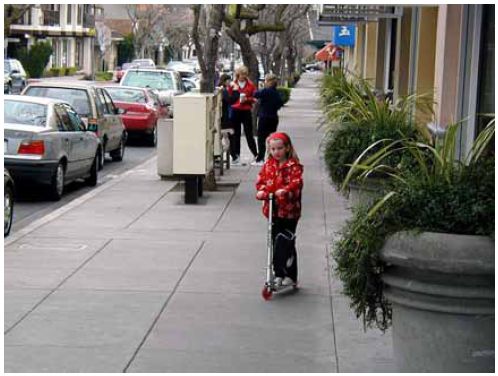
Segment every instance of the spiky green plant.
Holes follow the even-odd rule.
[[[325,160],[332,182],[339,187],[348,173],[349,167],[366,147],[377,140],[409,137],[414,139],[422,138],[423,134],[416,129],[421,127],[414,119],[412,113],[415,106],[424,112],[432,112],[432,102],[428,95],[412,95],[400,98],[393,103],[386,99],[379,99],[368,81],[353,76],[348,79],[343,73],[339,73],[334,76],[328,75],[323,78],[321,91],[322,99],[322,107],[327,120],[324,125],[325,132],[322,144]],[[395,156],[386,162],[391,165],[411,165],[409,154]],[[375,147],[368,152],[375,152]]]
[[[391,177],[391,185],[385,196],[367,207],[358,207],[354,209],[352,218],[345,224],[333,246],[332,256],[336,262],[335,271],[343,283],[345,294],[350,297],[352,306],[357,316],[362,318],[366,328],[375,325],[382,330],[387,329],[391,322],[391,308],[383,293],[383,284],[381,278],[385,266],[378,255],[387,237],[399,231],[428,231],[461,234],[494,236],[495,218],[495,177],[494,142],[495,124],[493,119],[475,140],[469,154],[460,161],[455,158],[458,131],[462,124],[453,124],[447,130],[443,139],[426,143],[409,139],[376,141],[368,149],[381,145],[380,149],[371,155],[366,149],[352,166],[344,185],[355,176],[366,177],[375,172],[382,172]],[[408,151],[417,163],[410,169],[396,168],[385,163],[385,158]]]

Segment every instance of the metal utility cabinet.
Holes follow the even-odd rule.
[[[215,133],[219,127],[221,100],[219,93],[214,94],[188,93],[184,95],[174,97],[175,116],[173,120],[173,174],[185,180],[185,203],[196,203],[199,196],[202,196],[202,179],[214,168],[214,151]]]

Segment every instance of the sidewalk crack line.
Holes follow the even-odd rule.
[[[8,334],[8,333],[23,321],[29,315],[34,311],[45,301],[56,291],[69,279],[73,276],[80,270],[88,263],[98,254],[108,246],[114,239],[110,239],[101,247],[70,274],[65,278],[53,289],[36,304],[26,313],[11,326],[8,329],[4,331],[4,335]]]
[[[207,241],[203,241],[199,248],[193,256],[175,285],[172,292],[171,292],[154,320],[136,349],[131,358],[126,365],[122,373],[126,373],[145,343],[147,339],[156,325],[160,318],[163,313],[166,309],[169,303],[176,292],[179,286],[189,270],[195,260],[203,248]]]
[[[323,169],[321,175],[322,180],[321,184],[323,216],[325,237],[327,242],[325,246],[326,257],[327,263],[327,274],[329,294],[330,306],[332,322],[333,340],[334,353],[335,355],[336,372],[340,374],[339,359],[337,347],[337,342],[335,326],[334,310],[333,301],[331,274],[330,252],[328,244],[330,241],[328,231],[327,216],[325,194],[323,174]],[[320,161],[320,166],[323,167],[322,163]]]

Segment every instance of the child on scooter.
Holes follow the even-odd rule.
[[[267,218],[269,214],[269,194],[274,193],[276,208],[274,212],[272,235],[275,250],[273,267],[275,275],[275,285],[280,286],[297,285],[297,256],[294,243],[296,229],[301,213],[301,193],[303,186],[303,169],[289,136],[281,131],[272,134],[266,139],[267,144],[268,156],[258,175],[256,186],[257,190],[256,199],[264,200],[263,213]],[[292,244],[292,250],[285,250],[290,257],[280,258],[278,253],[283,251],[278,249],[278,238],[282,233],[292,242],[284,242],[280,244]]]

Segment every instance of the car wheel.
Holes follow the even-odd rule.
[[[155,124],[151,134],[148,135],[148,142],[150,146],[155,147],[157,144],[157,124]]]
[[[65,173],[65,169],[63,163],[59,162],[53,176],[52,177],[52,181],[49,190],[49,195],[52,200],[57,201],[61,199],[64,189]]]
[[[99,147],[99,153],[98,165],[98,169],[101,170],[103,169],[105,160],[105,142],[100,149]]]
[[[14,200],[14,196],[12,188],[13,187],[7,186],[4,191],[4,237],[8,236],[10,232],[12,225],[13,218]]]
[[[90,171],[90,176],[86,179],[85,180],[86,184],[93,187],[97,185],[98,177],[98,169],[100,157],[100,153],[98,151],[94,158]]]
[[[125,150],[125,139],[126,138],[122,137],[118,148],[110,153],[111,156],[113,161],[122,161],[124,156]]]

